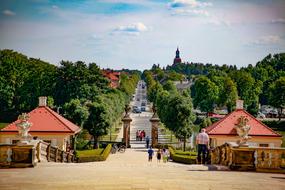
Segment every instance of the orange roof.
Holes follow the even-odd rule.
[[[32,124],[31,129],[30,127],[30,132],[56,132],[63,133],[61,132],[68,133],[77,133],[81,130],[80,127],[79,127],[63,117],[46,106],[42,106],[36,108],[30,112],[29,113],[30,118],[29,120]],[[0,131],[1,132],[18,132],[16,124],[20,122],[20,120],[18,120],[10,124],[1,130]]]
[[[245,116],[248,120],[247,125],[251,126],[249,133],[250,136],[267,136],[280,137],[282,136],[258,120],[250,114],[244,110],[243,109],[239,109],[232,112],[222,119],[217,122],[206,128],[207,133],[210,135],[237,135],[235,128],[234,128],[237,123],[238,125],[238,120],[241,116]]]

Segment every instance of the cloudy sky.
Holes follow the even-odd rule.
[[[192,0],[63,0],[0,0],[0,49],[13,49],[32,57],[39,58],[57,65],[62,60],[96,62],[103,68],[107,67],[117,69],[126,68],[143,70],[148,69],[154,64],[158,63],[163,66],[172,64],[177,46],[180,47],[182,61],[209,63],[221,65],[226,64],[234,64],[240,67],[255,63],[270,53],[276,53],[285,52],[285,0],[279,0]]]

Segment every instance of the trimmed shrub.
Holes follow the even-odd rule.
[[[111,144],[108,144],[106,148],[104,150],[102,149],[89,150],[81,151],[77,151],[76,153],[78,160],[79,163],[86,162],[103,161],[105,161],[109,155],[111,150],[112,146]]]
[[[197,153],[195,152],[186,152],[178,151],[174,149],[171,147],[169,147],[170,156],[173,161],[175,162],[189,164],[196,164],[196,157]]]

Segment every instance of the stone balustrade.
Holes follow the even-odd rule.
[[[233,170],[251,170],[255,171],[274,172],[278,172],[285,173],[285,148],[258,147],[240,147],[235,143],[226,143],[222,145],[215,148],[210,151],[211,159],[211,164],[216,164],[228,166]]]
[[[36,140],[27,145],[8,144],[4,144],[0,145],[0,168],[3,167],[33,167],[37,165],[37,163],[42,162],[74,162],[75,158],[76,157],[72,154],[64,151],[52,146],[48,143],[42,141],[38,141]]]

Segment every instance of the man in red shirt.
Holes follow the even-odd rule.
[[[196,143],[198,146],[198,154],[197,158],[199,163],[201,163],[201,153],[202,155],[202,164],[205,164],[207,151],[209,146],[209,137],[207,133],[206,132],[205,128],[201,129],[201,132],[197,135],[196,139]]]

